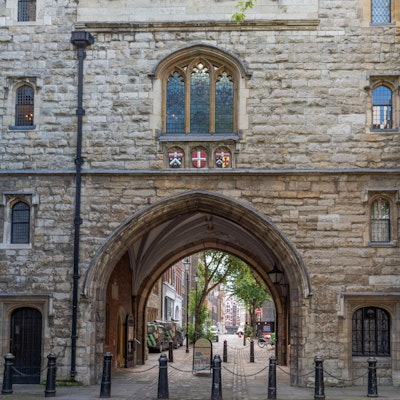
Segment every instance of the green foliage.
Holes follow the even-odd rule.
[[[238,10],[232,15],[232,19],[236,21],[239,24],[244,22],[245,20],[245,12],[249,9],[254,7],[257,0],[250,0],[246,1],[238,1],[235,7]]]

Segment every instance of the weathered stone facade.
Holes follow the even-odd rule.
[[[14,310],[30,306],[42,312],[42,366],[51,349],[57,354],[59,376],[69,377],[73,357],[77,357],[74,378],[87,384],[100,378],[102,353],[113,349],[111,339],[117,335],[116,319],[107,318],[107,306],[135,317],[136,362],[144,361],[144,327],[146,303],[152,287],[165,269],[184,257],[208,246],[230,252],[246,260],[270,287],[279,317],[278,360],[290,359],[292,384],[305,385],[316,354],[323,357],[333,383],[350,384],[366,370],[368,357],[352,355],[352,316],[359,307],[380,307],[390,315],[390,356],[378,357],[379,383],[400,386],[400,255],[398,246],[400,173],[399,24],[371,25],[370,0],[316,1],[260,0],[243,25],[230,22],[235,2],[218,0],[184,1],[99,2],[91,0],[77,2],[38,0],[35,21],[17,22],[17,1],[0,1],[0,122],[0,190],[2,197],[0,212],[0,286],[1,354],[10,352],[10,327]],[[170,60],[192,54],[214,55],[226,61],[236,73],[236,131],[231,135],[167,135],[163,128],[163,76]],[[393,87],[393,130],[371,129],[372,90],[378,81]],[[370,243],[370,206],[375,196],[383,196],[390,204],[391,240],[386,243]],[[10,244],[11,207],[19,199],[31,207],[29,244]],[[15,126],[16,91],[22,83],[34,88],[34,125],[28,128]],[[83,64],[83,113],[78,106],[78,46],[70,42],[73,30],[92,34],[95,43],[86,43]],[[73,231],[79,226],[79,266],[76,351],[71,347],[71,326],[77,241]],[[289,295],[268,280],[267,273],[276,263],[284,272]],[[217,169],[212,157],[219,147],[231,152],[231,168]],[[195,168],[190,161],[190,151],[201,147],[209,157],[204,168]],[[168,150],[178,148],[185,154],[182,168],[169,167]],[[78,120],[82,116],[82,171],[77,171]],[[81,174],[80,223],[76,221],[77,175]],[[393,22],[400,19],[398,4],[393,4]],[[113,293],[114,278],[123,289]]]

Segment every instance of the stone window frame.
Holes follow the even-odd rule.
[[[18,21],[18,14],[19,0],[7,0],[5,6],[7,18],[5,18],[5,26],[19,26],[25,30],[27,27],[39,25],[47,25],[51,24],[51,17],[45,15],[44,10],[44,0],[35,0],[36,5],[35,16],[35,20],[23,21]]]
[[[397,247],[398,243],[398,225],[397,223],[398,219],[399,195],[400,189],[365,189],[365,195],[364,200],[366,208],[367,228],[365,234],[365,241],[367,246],[372,247]],[[378,199],[378,198],[382,198],[389,202],[390,212],[390,241],[386,242],[372,242],[370,238],[371,238],[371,208],[374,201]]]
[[[366,111],[366,121],[367,131],[372,132],[379,132],[383,134],[388,133],[395,133],[399,132],[400,120],[400,95],[399,97],[400,89],[400,82],[399,75],[396,75],[372,75],[366,76],[370,83],[364,88],[367,92]],[[391,90],[392,94],[392,128],[374,128],[373,123],[373,90],[380,86],[384,86]]]
[[[400,24],[396,21],[400,21],[400,7],[396,4],[398,0],[391,0],[391,22],[388,24],[378,24],[372,23],[372,0],[358,0],[359,7],[361,10],[362,20],[362,24],[364,27],[368,27],[372,29],[375,27],[390,26],[397,26]]]
[[[36,130],[39,117],[39,92],[42,85],[42,81],[41,77],[37,75],[26,76],[18,75],[7,76],[7,85],[4,89],[5,93],[5,97],[7,104],[7,109],[11,111],[4,116],[4,123],[8,126],[8,130],[19,131]],[[15,125],[16,119],[17,90],[24,86],[32,87],[34,96],[33,112],[34,124],[21,126]]]
[[[36,207],[39,203],[39,196],[34,192],[3,192],[2,195],[0,206],[3,210],[3,241],[0,245],[0,249],[32,249],[34,228],[34,224]],[[30,207],[29,238],[29,243],[17,244],[11,243],[12,214],[12,208],[17,202],[22,202],[26,204]]]
[[[344,365],[349,366],[345,374],[350,379],[355,379],[351,372],[357,364],[361,363],[365,366],[369,356],[352,356],[352,316],[359,308],[368,307],[377,307],[383,309],[389,314],[391,323],[390,330],[390,356],[379,356],[375,357],[382,366],[384,363],[391,367],[394,360],[395,364],[399,353],[399,344],[396,337],[397,333],[400,328],[400,318],[397,317],[400,309],[400,294],[391,292],[359,292],[345,291],[340,293],[338,317],[342,318],[343,332],[344,337],[348,339],[344,349]],[[353,373],[356,377],[360,374],[356,369]],[[393,369],[391,373],[396,373]]]
[[[36,0],[18,0],[17,6],[18,8],[18,14],[17,18],[18,22],[32,22],[36,21],[36,9],[37,5]],[[24,19],[26,17],[29,19]]]

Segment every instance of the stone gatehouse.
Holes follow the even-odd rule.
[[[131,350],[134,363],[145,363],[145,307],[154,282],[174,263],[205,248],[215,248],[236,255],[248,263],[270,289],[277,313],[277,361],[289,365],[293,385],[307,385],[315,356],[322,356],[332,384],[364,384],[368,357],[377,357],[379,384],[400,386],[400,278],[399,229],[400,151],[398,3],[368,0],[324,1],[259,0],[241,26],[231,20],[236,2],[216,0],[161,0],[125,2],[30,0],[2,0],[0,10],[0,124],[0,255],[0,340],[2,353],[15,352],[17,367],[37,380],[51,350],[57,355],[58,376],[88,383],[99,380],[104,349],[112,351],[115,365],[123,365],[127,355],[127,320],[131,315],[135,345]],[[280,284],[272,284],[267,275],[275,266],[285,274]]]

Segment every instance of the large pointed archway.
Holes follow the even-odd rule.
[[[146,304],[150,291],[162,273],[174,263],[193,253],[210,248],[217,249],[234,255],[246,262],[266,283],[272,295],[276,309],[278,324],[278,341],[277,350],[278,362],[284,364],[290,359],[292,384],[298,383],[298,361],[302,357],[300,343],[305,330],[306,300],[312,294],[308,274],[300,256],[294,247],[281,231],[265,216],[240,202],[217,194],[204,191],[190,191],[164,199],[137,212],[113,233],[96,254],[84,278],[82,296],[91,299],[97,316],[101,315],[105,308],[105,290],[115,265],[124,255],[128,255],[132,273],[132,309],[135,320],[135,333],[137,345],[137,362],[144,362]],[[284,273],[285,284],[289,290],[283,290],[281,285],[274,285],[268,278],[268,274],[276,264]],[[95,343],[104,340],[102,329],[96,329]],[[99,327],[105,326],[99,320]]]

